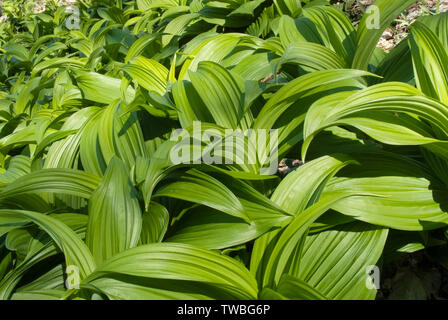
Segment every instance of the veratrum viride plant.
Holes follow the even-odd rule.
[[[77,1],[75,12],[50,0],[44,13],[30,13],[1,27],[0,44],[0,299],[376,299],[377,289],[375,275],[385,261],[399,252],[409,253],[436,247],[440,249],[434,259],[446,260],[448,206],[448,14],[421,16],[410,28],[410,35],[389,53],[375,47],[380,37],[397,16],[416,1],[375,0],[375,8],[354,27],[345,14],[325,1],[271,0],[226,1],[186,0],[84,1]],[[281,179],[275,175],[260,174],[266,152],[250,147],[246,153],[254,162],[237,161],[174,163],[169,155],[178,142],[171,139],[173,130],[194,134],[194,123],[201,123],[201,135],[208,129],[225,135],[226,130],[278,132],[278,158],[300,159],[304,164]],[[67,28],[66,20],[79,17],[79,28]],[[372,14],[378,14],[377,28],[372,28]],[[241,137],[243,145],[250,145],[249,138]],[[199,143],[200,153],[208,147]]]

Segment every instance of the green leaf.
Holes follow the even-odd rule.
[[[356,92],[347,98],[339,101],[336,107],[327,102],[317,101],[310,109],[305,120],[304,136],[305,140],[302,149],[302,155],[304,159],[308,147],[314,137],[325,128],[337,125],[350,124],[364,131],[381,142],[402,145],[418,145],[439,142],[435,137],[431,137],[431,130],[423,121],[417,121],[418,117],[429,122],[441,132],[444,136],[448,138],[448,110],[443,104],[422,95],[420,91],[406,84],[394,82],[379,84]],[[413,118],[404,116],[400,119],[384,113],[384,111],[410,114]],[[442,149],[441,155],[446,156]]]
[[[50,134],[47,136],[38,144],[34,153],[34,158],[38,157],[43,153],[46,148],[55,142],[63,139],[77,132],[77,130],[68,130],[66,131],[62,130]]]
[[[273,95],[272,95],[258,115],[254,124],[254,128],[258,129],[259,128],[268,129],[272,128],[279,116],[284,112],[298,100],[308,95],[313,88],[319,91],[325,91],[331,88],[331,85],[336,84],[344,80],[370,75],[369,73],[357,70],[348,70],[342,69],[340,70],[331,70],[319,71],[308,74],[295,79],[285,85]]]
[[[343,300],[357,300],[374,299],[376,294],[375,288],[371,289],[365,284],[369,281],[369,267],[376,264],[382,253],[388,233],[387,229],[375,227],[362,223],[357,222],[307,236],[304,242],[301,256],[299,260],[299,273],[295,275],[330,299]]]
[[[262,286],[274,287],[278,284],[280,279],[283,274],[288,274],[293,275],[297,273],[297,270],[300,265],[300,253],[303,242],[309,228],[314,221],[328,210],[332,206],[340,200],[353,195],[349,193],[338,193],[324,196],[316,203],[305,210],[294,219],[278,236],[272,246],[272,249],[266,252],[267,258],[263,274],[262,281]]]
[[[68,194],[88,199],[101,181],[99,177],[79,170],[63,169],[42,169],[22,176],[9,185],[0,192],[0,198],[3,199],[29,193],[37,193],[44,192]]]
[[[85,61],[79,60],[72,58],[60,57],[55,58],[49,59],[39,63],[33,67],[32,75],[34,75],[44,70],[51,68],[61,68],[61,67],[74,69],[72,68],[81,68],[85,65]]]
[[[333,50],[337,55],[341,57],[347,66],[350,67],[356,48],[356,31],[351,22],[344,13],[331,6],[315,6],[311,7],[307,7],[303,12],[305,18],[311,20],[314,24],[313,28],[315,33],[318,30],[321,43],[328,48]]]
[[[0,209],[0,217],[8,217],[8,216],[21,218],[23,217],[35,223],[46,232],[63,252],[65,257],[67,266],[72,265],[77,267],[79,271],[79,275],[82,280],[94,270],[95,264],[92,256],[88,248],[84,243],[72,229],[62,222],[52,217],[40,213],[28,211],[16,210]]]
[[[190,72],[189,76],[194,87],[212,115],[215,123],[226,128],[230,128],[234,129],[240,127],[244,129],[250,126],[251,114],[245,114],[243,99],[243,95],[244,85],[241,79],[216,63],[210,62],[201,62],[196,72]]]
[[[162,242],[163,239],[168,228],[169,220],[170,218],[168,210],[162,205],[156,202],[151,202],[149,206],[149,211],[144,213],[142,217],[142,229],[141,233],[140,240],[142,244],[148,244],[153,243]]]
[[[293,300],[328,300],[328,298],[307,283],[295,277],[289,275],[285,275],[281,278],[276,290],[277,292],[283,296]]]
[[[18,178],[30,172],[31,170],[31,161],[29,157],[21,155],[19,155],[11,158],[8,166],[6,172],[0,175],[0,184],[8,184],[12,182]]]
[[[164,184],[159,187],[153,196],[158,197],[165,196],[189,201],[202,204],[224,212],[232,216],[238,217],[248,221],[248,218],[241,203],[235,195],[224,185],[216,179],[198,170],[193,169],[181,174],[175,174],[169,179],[165,177]]]
[[[162,65],[154,61],[140,56],[132,59],[128,64],[122,66],[122,70],[123,70],[134,80],[141,86],[147,90],[151,92],[155,92],[161,95],[165,93],[166,89],[166,85],[168,78],[168,70]]]
[[[401,12],[415,2],[417,0],[392,1],[386,0],[376,0],[369,14],[364,14],[361,20],[357,32],[356,47],[356,52],[353,60],[352,67],[354,69],[367,70],[374,50],[383,32]]]
[[[433,32],[421,22],[416,21],[412,26],[411,31],[412,36],[410,40],[410,47],[413,61],[415,78],[419,89],[428,96],[437,99],[448,106],[448,53],[447,49]]]
[[[159,243],[146,245],[127,250],[113,257],[97,268],[95,272],[85,279],[81,286],[86,287],[92,286],[109,296],[124,299],[160,299],[186,297],[182,292],[189,293],[190,298],[237,299],[256,299],[258,291],[256,282],[247,269],[241,264],[233,259],[215,252],[187,245],[171,243]],[[140,291],[133,291],[139,294],[127,295],[130,290],[125,290],[128,286],[127,281],[134,289],[137,284]]]
[[[120,90],[121,80],[93,72],[76,71],[76,82],[83,95],[84,98],[98,103],[105,104],[109,104],[116,100],[121,98],[121,92]],[[126,92],[126,100],[132,101],[135,96],[134,90],[129,86]]]
[[[31,300],[35,301],[42,300],[60,300],[64,297],[65,291],[60,289],[46,289],[44,290],[40,290],[30,291],[20,292],[14,293],[12,297],[11,296],[11,300]]]
[[[402,230],[419,230],[434,229],[446,225],[448,221],[448,214],[446,210],[446,189],[441,183],[429,173],[427,168],[423,167],[418,163],[402,157],[375,153],[357,156],[361,166],[356,172],[348,167],[343,176],[333,178],[325,188],[324,194],[338,193],[350,191],[373,194],[378,196],[365,196],[361,197],[355,196],[344,199],[331,207],[337,211],[363,221],[374,224]]]
[[[356,162],[348,156],[340,155],[334,155],[332,156],[325,156],[309,162],[289,174],[278,186],[271,197],[272,201],[278,205],[287,212],[293,215],[300,217],[304,214],[304,210],[308,208],[317,202],[327,182],[340,170],[348,165]],[[263,278],[270,255],[282,230],[276,230],[260,237],[256,241],[252,252],[250,269],[252,273],[257,275],[259,282],[264,281]],[[313,221],[319,217],[315,217],[310,223],[315,222]]]
[[[196,19],[200,15],[197,13],[187,13],[189,14],[184,14],[174,18],[167,24],[164,30],[164,34],[161,39],[162,45],[164,47],[168,45],[172,39],[176,36],[182,36],[185,32],[189,24]]]
[[[134,112],[127,112],[123,104],[115,101],[105,108],[103,113],[97,124],[97,130],[92,130],[91,134],[94,135],[93,131],[97,131],[98,137],[98,142],[93,141],[89,141],[90,145],[90,149],[86,151],[85,156],[90,157],[94,156],[97,152],[95,149],[99,146],[104,160],[106,164],[111,160],[114,155],[123,160],[129,169],[133,167],[137,156],[147,157],[147,152],[142,131],[137,114]],[[96,154],[96,159],[88,159],[94,163],[102,160],[99,154]],[[95,137],[86,137],[87,140]],[[94,166],[100,166],[99,164]]]
[[[292,42],[287,47],[282,57],[279,62],[279,65],[288,64],[296,64],[308,71],[314,71],[334,69],[344,69],[345,63],[337,54],[323,46],[318,44],[305,42]]]
[[[125,63],[127,63],[133,58],[141,55],[147,46],[156,40],[159,35],[160,34],[154,33],[152,34],[147,34],[137,39],[132,45],[129,49],[126,55],[125,59]]]
[[[21,287],[17,288],[15,295],[13,295],[12,299],[17,298],[17,295],[26,294],[32,294],[37,291],[46,290],[60,289],[64,289],[65,283],[64,277],[65,273],[65,267],[61,264],[59,264],[41,276],[29,283]],[[66,290],[60,290],[63,292]]]
[[[301,2],[297,0],[274,0],[275,7],[276,7],[280,14],[290,16],[294,18],[298,16],[302,11],[302,9]]]
[[[137,198],[136,191],[130,181],[127,170],[122,161],[117,158],[113,158],[110,162],[103,179],[91,196],[89,202],[89,219],[88,228],[86,236],[86,242],[93,255],[96,262],[100,263],[116,254],[125,250],[136,246],[139,240],[142,226],[142,218],[139,203]]]

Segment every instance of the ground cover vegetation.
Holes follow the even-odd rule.
[[[376,299],[375,274],[381,276],[384,265],[411,253],[425,254],[439,267],[448,268],[448,13],[428,14],[413,22],[406,37],[388,53],[377,46],[379,38],[403,11],[417,1],[376,0],[355,25],[341,7],[328,1],[266,0],[176,0],[78,1],[74,10],[50,0],[40,13],[3,4],[0,32],[0,299]],[[248,148],[247,156],[255,162],[238,161],[217,163],[174,163],[171,156],[178,143],[170,138],[174,129],[193,134],[195,122],[203,129],[225,134],[226,129],[277,132],[278,158],[297,159],[299,164],[286,176],[259,174],[267,158],[266,149]],[[401,275],[401,283],[419,284]],[[200,152],[211,151],[202,142]],[[242,144],[253,146],[246,136]],[[226,136],[213,144],[226,143]],[[266,141],[275,139],[267,133]]]

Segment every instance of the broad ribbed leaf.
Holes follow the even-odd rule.
[[[123,290],[121,286],[126,287],[126,282],[133,284],[138,284],[141,291],[138,296],[142,298],[164,299],[167,295],[171,298],[186,296],[182,293],[177,296],[177,291],[186,292],[201,298],[206,297],[217,299],[223,298],[232,299],[255,299],[257,295],[257,285],[255,280],[244,266],[233,259],[215,252],[187,245],[171,243],[161,243],[141,246],[127,250],[115,256],[97,268],[95,272],[85,279],[83,286],[92,285],[105,294],[124,299],[137,297],[136,295],[126,296],[128,290]],[[106,281],[112,278],[116,281]]]
[[[143,57],[138,57],[131,60],[129,64],[123,65],[122,69],[134,80],[141,86],[147,90],[153,92],[163,95],[166,90],[166,85],[168,78],[168,70],[164,66],[160,64],[155,61],[147,59]]]
[[[315,6],[308,7],[303,11],[304,17],[305,17],[314,23],[313,29],[319,32],[321,40],[326,47],[333,50],[336,54],[342,58],[348,66],[350,66],[356,49],[356,31],[351,22],[344,13],[331,6],[321,6],[317,5]]]
[[[324,193],[337,193],[350,191],[378,195],[374,197],[368,196],[359,197],[355,196],[343,199],[331,207],[342,213],[370,223],[402,230],[423,230],[437,228],[448,224],[448,214],[446,208],[447,191],[439,181],[428,173],[428,169],[404,157],[390,156],[372,153],[357,157],[361,165],[359,170],[347,168],[343,176],[333,178],[326,187]]]
[[[296,64],[308,71],[314,71],[334,69],[343,69],[346,63],[334,52],[321,45],[307,42],[291,42],[286,49],[279,63],[282,64]]]
[[[64,275],[65,277],[65,269],[63,265],[59,264],[41,276],[29,283],[25,285],[18,288],[15,295],[13,295],[12,299],[17,298],[16,294],[27,294],[33,292],[44,290],[49,290],[58,289],[64,292],[65,282]]]
[[[22,176],[9,185],[0,192],[0,198],[6,198],[28,193],[36,193],[45,192],[67,194],[85,198],[89,198],[100,182],[100,178],[96,176],[79,170],[61,169],[42,169]]]
[[[305,157],[308,146],[317,133],[330,126],[349,124],[357,127],[381,142],[402,145],[418,145],[439,142],[436,137],[431,137],[426,124],[410,117],[394,118],[389,113],[386,117],[384,111],[406,113],[427,120],[446,137],[448,136],[448,109],[443,104],[422,95],[420,91],[406,84],[395,82],[381,84],[370,87],[355,93],[344,100],[340,101],[335,108],[328,103],[321,104],[318,100],[310,109],[305,120],[305,126],[304,131],[305,139],[302,149],[302,157]],[[439,154],[446,157],[446,152],[442,149]],[[363,117],[364,113],[368,117]]]
[[[332,206],[340,200],[353,195],[353,194],[340,192],[325,196],[322,196],[320,200],[298,215],[276,238],[271,250],[267,252],[267,258],[262,280],[262,285],[272,287],[277,284],[283,274],[288,274],[292,275],[296,274],[300,264],[300,253],[304,237],[306,237],[308,229],[314,221],[328,210]]]
[[[121,98],[121,92],[120,90],[121,80],[107,76],[92,72],[76,71],[76,82],[83,95],[84,98],[98,103],[105,104],[109,104],[116,100]],[[129,87],[126,92],[126,99],[130,101],[135,97],[135,93],[133,89]]]
[[[162,205],[156,202],[151,202],[149,208],[148,212],[143,213],[142,220],[142,228],[141,233],[140,240],[142,244],[148,244],[153,243],[162,242],[168,227],[170,216],[168,210]]]
[[[174,175],[171,179],[165,179],[165,184],[160,187],[153,196],[156,197],[166,196],[202,204],[221,211],[233,216],[248,220],[247,214],[245,213],[242,205],[236,196],[224,185],[219,181],[208,175],[197,170],[194,169],[182,174]]]
[[[358,78],[364,76],[370,75],[369,73],[357,70],[348,70],[343,69],[339,70],[329,70],[314,72],[295,79],[284,86],[274,94],[272,95],[258,115],[254,123],[254,127],[268,129],[272,128],[279,116],[284,112],[299,99],[307,96],[312,89],[316,89],[315,93],[333,88],[331,85],[348,79]]]
[[[433,31],[422,23],[418,21],[412,25],[412,36],[410,42],[410,47],[412,55],[415,76],[418,88],[427,95],[440,101],[448,106],[448,52],[436,35]]]
[[[6,172],[0,175],[0,184],[7,184],[12,182],[18,178],[30,172],[31,168],[31,159],[25,156],[20,155],[13,157],[9,160],[9,165],[7,168]]]
[[[33,74],[36,74],[46,69],[53,68],[59,68],[63,67],[68,68],[80,68],[84,66],[85,65],[85,61],[78,60],[73,58],[59,57],[58,58],[54,58],[41,62],[33,67]]]
[[[103,179],[96,190],[92,194],[89,201],[89,220],[86,238],[86,242],[98,264],[116,254],[125,250],[136,246],[140,237],[142,225],[142,216],[136,192],[128,176],[128,173],[122,161],[117,158],[113,158],[110,162]]]
[[[296,300],[327,300],[328,298],[323,295],[323,294],[307,283],[295,277],[288,275],[284,275],[280,280],[278,287],[277,285],[276,291],[283,296],[289,299]]]
[[[76,112],[67,119],[65,121],[61,129],[64,131],[77,130],[76,134],[70,135],[62,140],[57,141],[52,144],[48,150],[45,161],[44,168],[77,168],[77,157],[80,141],[83,134],[84,128],[91,120],[97,116],[101,109],[97,107],[87,107]]]
[[[307,236],[304,242],[299,264],[299,273],[295,275],[303,280],[323,295],[330,299],[345,300],[357,300],[374,299],[377,291],[368,287],[370,267],[376,264],[382,253],[389,229],[380,228],[357,222],[334,229]],[[283,294],[282,289],[278,291]]]
[[[105,108],[103,113],[96,125],[100,127],[90,132],[93,136],[96,130],[98,137],[98,141],[96,145],[93,137],[87,137],[89,145],[89,150],[86,150],[85,156],[90,157],[94,157],[97,159],[89,159],[93,163],[98,160],[100,165],[102,158],[97,154],[95,148],[99,146],[104,160],[106,164],[115,156],[119,157],[126,164],[128,169],[134,166],[136,157],[139,156],[147,156],[146,148],[141,127],[136,113],[125,113],[125,109],[121,103],[114,102]]]
[[[45,290],[41,290],[27,291],[14,293],[12,297],[11,296],[11,300],[31,300],[35,301],[44,300],[60,300],[64,297],[65,291],[61,289],[43,289]]]
[[[74,231],[61,221],[46,215],[40,213],[28,211],[16,210],[0,209],[0,216],[24,217],[35,223],[47,233],[64,253],[67,265],[71,265],[76,266],[79,270],[79,275],[82,279],[91,273],[95,269],[95,264],[92,255],[87,247]]]
[[[342,168],[350,164],[356,164],[356,160],[347,156],[335,154],[335,155],[322,157],[309,162],[288,175],[276,189],[271,198],[272,201],[277,204],[283,209],[290,214],[297,215],[318,200],[320,193],[327,182]]]
[[[136,57],[141,55],[141,54],[149,44],[156,40],[158,36],[158,34],[146,34],[135,41],[129,49],[126,55],[125,59],[125,63],[129,62],[132,58]]]
[[[301,216],[304,210],[312,205],[318,200],[323,189],[328,180],[336,174],[339,170],[348,165],[356,162],[347,156],[339,155],[325,156],[314,160],[304,165],[288,175],[278,186],[270,199],[287,212],[296,216]],[[257,279],[261,281],[271,252],[276,242],[276,238],[283,231],[279,230],[275,230],[258,238],[255,242],[251,258],[251,272],[257,275]]]
[[[229,33],[227,34],[223,34],[217,35],[211,38],[207,38],[195,47],[185,49],[192,49],[192,51],[185,51],[192,57],[188,57],[179,74],[178,80],[189,80],[189,75],[188,70],[195,71],[197,68],[200,61],[210,61],[218,63],[222,61],[237,45],[243,38],[249,37],[246,35],[234,33]]]
[[[352,66],[353,69],[367,70],[371,58],[374,50],[383,32],[401,12],[417,0],[389,1],[391,0],[376,0],[369,13],[366,13],[361,20],[357,32],[357,47]]]
[[[226,128],[230,128],[234,129],[240,127],[244,129],[250,126],[251,119],[250,114],[245,114],[243,99],[243,94],[244,86],[242,80],[228,71],[224,68],[215,63],[209,62],[201,62],[198,67],[197,71],[189,73],[191,81],[194,87],[212,115],[215,123]]]

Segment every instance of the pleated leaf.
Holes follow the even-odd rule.
[[[182,174],[176,175],[170,180],[166,180],[166,183],[160,187],[153,196],[156,197],[166,196],[202,204],[221,211],[233,216],[248,220],[247,214],[245,213],[242,205],[238,199],[226,186],[216,179],[200,171],[194,169]]]
[[[352,66],[353,69],[367,70],[371,58],[374,50],[383,32],[401,12],[415,2],[417,0],[392,1],[388,0],[376,0],[369,13],[366,13],[361,20],[357,32],[356,47],[357,47]]]
[[[92,194],[89,201],[89,219],[88,228],[86,236],[86,242],[92,253],[97,264],[125,250],[136,246],[140,238],[140,234],[142,226],[142,216],[136,192],[129,178],[127,170],[122,161],[117,158],[113,158],[110,162],[103,179],[96,190]]]
[[[207,297],[217,299],[223,298],[230,299],[256,299],[258,291],[256,281],[245,267],[233,259],[215,252],[188,245],[172,243],[160,243],[140,246],[123,252],[110,259],[99,267],[84,282],[84,286],[92,285],[105,294],[124,299],[139,297],[143,299],[163,299],[167,297],[172,298],[185,298],[185,292],[200,298]],[[138,285],[138,295],[125,296],[129,292],[126,281],[134,288]],[[103,281],[111,279],[116,281]]]
[[[375,197],[367,196],[359,197],[355,196],[344,199],[332,206],[332,208],[346,215],[350,215],[360,220],[370,223],[402,230],[424,230],[437,228],[448,224],[448,215],[446,208],[447,191],[441,182],[428,173],[427,168],[420,167],[418,163],[402,157],[393,157],[372,153],[359,158],[361,172],[347,169],[343,176],[333,178],[323,193],[337,193],[349,191],[374,194]]]
[[[38,193],[42,192],[57,193],[72,195],[88,199],[101,181],[99,177],[82,171],[69,169],[42,169],[22,176],[9,185],[0,192],[0,198],[6,198],[29,193]]]
[[[67,265],[72,265],[77,267],[79,271],[81,279],[90,274],[95,268],[95,264],[92,256],[88,248],[84,243],[72,229],[62,222],[52,217],[39,213],[35,212],[18,210],[0,209],[0,216],[6,217],[10,216],[28,219],[36,224],[46,232],[63,252],[66,260]]]
[[[410,42],[410,47],[414,66],[414,70],[417,86],[427,95],[440,101],[448,106],[448,52],[446,47],[444,47],[441,41],[433,31],[422,23],[418,21],[412,25],[412,36]]]
[[[307,236],[304,242],[300,262],[299,272],[296,276],[303,280],[323,295],[330,299],[345,300],[361,300],[374,299],[376,295],[376,289],[367,286],[370,280],[369,275],[370,267],[376,264],[382,253],[388,233],[388,229],[375,227],[361,223],[353,223],[334,229]]]

